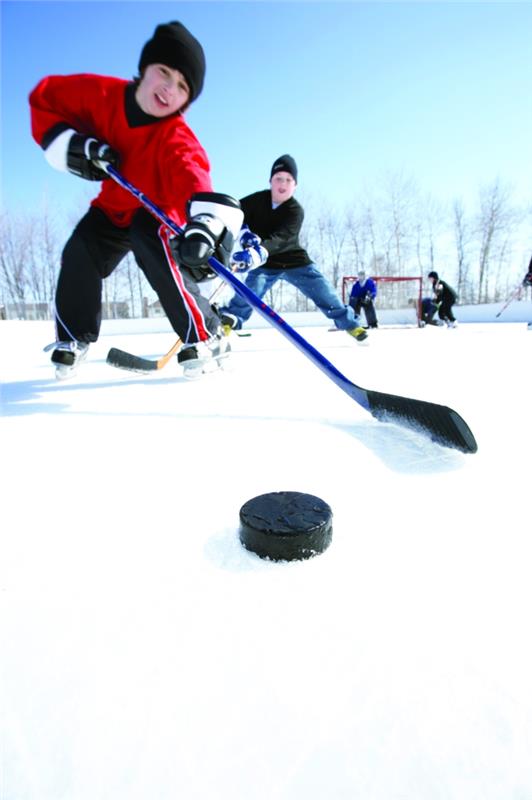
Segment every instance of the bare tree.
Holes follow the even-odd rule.
[[[460,199],[454,199],[452,206],[452,214],[454,238],[454,242],[456,251],[457,269],[456,289],[459,296],[464,302],[470,302],[473,298],[474,287],[472,286],[470,274],[469,251],[472,239],[471,227],[468,221],[463,203]]]
[[[350,241],[357,267],[368,267],[373,274],[403,276],[411,269],[411,263],[421,259],[421,250],[423,226],[419,219],[419,193],[416,183],[410,178],[406,178],[400,173],[390,173],[384,177],[371,194],[367,191],[364,192],[364,204],[361,210],[351,210],[348,216],[349,221]]]
[[[138,293],[140,304],[140,317],[144,317],[147,316],[147,305],[145,302],[145,298],[151,289],[148,285],[146,280],[139,267],[137,270],[137,285]]]
[[[443,258],[442,249],[440,244],[445,228],[445,215],[441,203],[429,194],[419,198],[413,198],[413,206],[408,233],[412,230],[412,234],[415,238],[415,259],[411,256],[408,261],[408,267],[410,272],[417,268],[421,274],[429,271],[438,269],[438,264]]]
[[[353,206],[348,208],[345,216],[346,242],[350,252],[350,263],[346,272],[351,275],[357,275],[360,271],[369,267],[369,263],[375,260],[375,237],[372,210],[369,206],[361,207]]]
[[[0,279],[3,296],[16,308],[18,318],[25,318],[25,306],[27,295],[27,277],[25,268],[27,251],[31,246],[31,238],[29,234],[29,225],[26,219],[12,215],[8,212],[3,212],[0,218]]]
[[[371,207],[367,206],[363,215],[362,222],[366,230],[371,254],[370,263],[375,266],[372,271],[376,274],[383,274],[383,270],[380,272],[375,268],[377,264],[382,257],[378,254],[377,247],[377,239],[375,214]]]
[[[490,185],[483,187],[480,191],[480,208],[478,216],[477,231],[479,243],[478,283],[477,302],[490,302],[490,282],[493,264],[500,259],[503,253],[507,255],[509,251],[509,244],[507,240],[512,234],[518,220],[518,216],[510,204],[510,190],[497,179]]]
[[[386,227],[384,252],[386,253],[388,274],[405,275],[407,264],[415,250],[416,233],[415,210],[418,193],[417,187],[412,178],[407,178],[400,173],[391,173],[386,177],[384,185],[384,207]]]
[[[129,291],[129,299],[132,317],[142,317],[142,296],[141,283],[139,280],[135,281],[135,274],[139,279],[139,274],[142,275],[141,271],[138,267],[132,254],[133,253],[128,253],[123,261],[123,265],[127,278],[127,283]],[[137,296],[139,313],[136,313],[137,305]],[[137,289],[140,290],[137,294]]]
[[[341,275],[345,270],[346,266],[349,262],[346,255],[346,248],[347,228],[344,219],[333,209],[326,207],[318,217],[317,224],[324,257],[323,262],[320,266],[321,270],[330,278],[333,286],[337,289]]]
[[[55,222],[52,218],[47,206],[41,214],[30,220],[31,230],[30,243],[26,256],[27,279],[29,294],[34,301],[42,303],[50,303],[54,295],[58,272],[60,263],[61,249]]]

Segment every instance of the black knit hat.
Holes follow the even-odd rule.
[[[436,279],[437,281],[438,277],[438,273],[434,271],[432,271],[428,273],[428,278]]]
[[[154,63],[163,64],[182,73],[190,89],[190,102],[196,99],[202,90],[206,68],[204,52],[201,45],[191,33],[180,22],[174,21],[166,24],[161,24],[156,27],[153,37],[145,44],[140,57],[139,66],[140,73],[147,66]]]
[[[275,173],[283,171],[290,173],[296,182],[297,183],[298,172],[296,163],[293,157],[287,154],[285,154],[277,158],[272,167],[270,176],[270,180]]]

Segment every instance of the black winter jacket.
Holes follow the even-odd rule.
[[[440,279],[433,282],[433,287],[436,298],[436,302],[442,302],[449,305],[453,305],[457,300],[457,295],[454,289],[447,283]]]
[[[268,268],[286,269],[308,265],[312,261],[304,248],[300,245],[299,236],[304,217],[303,207],[293,197],[279,205],[276,209],[272,209],[271,191],[267,189],[251,194],[240,200],[244,216],[244,222],[249,226],[250,230],[261,237],[263,246],[268,250],[269,257],[264,266]]]

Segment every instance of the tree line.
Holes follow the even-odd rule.
[[[497,302],[507,298],[524,273],[532,251],[532,208],[519,206],[512,198],[512,188],[497,180],[479,189],[477,207],[470,212],[459,198],[447,206],[420,192],[414,181],[397,174],[383,179],[371,194],[364,193],[340,210],[309,196],[298,197],[306,210],[301,239],[311,258],[340,292],[343,275],[355,275],[363,268],[368,275],[406,277],[436,271],[453,285],[462,304]],[[59,214],[49,207],[37,212],[17,214],[6,211],[0,216],[0,318],[50,318],[62,249],[69,232]],[[148,303],[157,299],[132,257],[128,255],[104,284],[104,317],[140,317],[148,314]],[[266,301],[279,311],[310,310],[310,302],[285,282],[277,282]]]

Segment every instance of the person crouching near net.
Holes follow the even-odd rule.
[[[436,271],[432,271],[428,273],[428,277],[432,282],[433,293],[434,295],[433,300],[438,310],[438,315],[441,321],[446,323],[448,328],[457,328],[457,322],[453,312],[453,307],[457,300],[457,295],[454,289],[446,282],[440,279]]]

